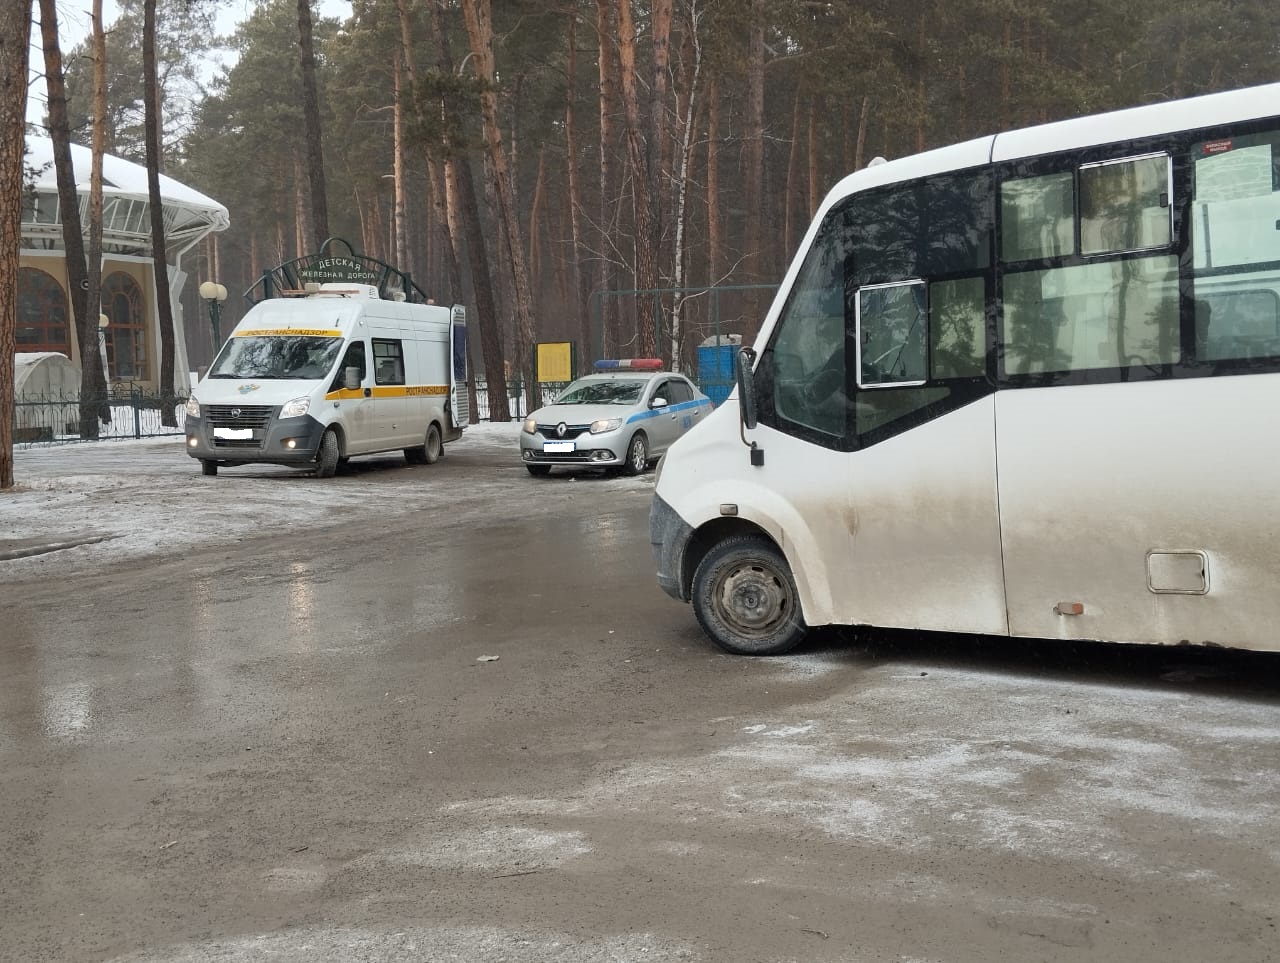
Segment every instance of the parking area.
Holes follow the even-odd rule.
[[[234,469],[206,479],[177,444],[132,443],[19,454],[19,491],[0,495],[0,520],[13,540],[66,531],[105,536],[96,542],[0,562],[0,602],[8,624],[0,648],[0,833],[6,866],[0,904],[8,958],[27,960],[883,961],[1272,960],[1280,860],[1280,675],[1275,657],[877,633],[820,632],[788,657],[752,660],[724,655],[701,636],[690,611],[656,588],[646,526],[652,476],[527,475],[511,425],[473,433],[428,467],[382,458],[325,481],[283,469]]]

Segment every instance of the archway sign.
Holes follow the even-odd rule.
[[[324,240],[318,253],[305,255],[264,271],[258,280],[244,295],[252,303],[285,294],[304,291],[308,284],[339,283],[346,282],[377,286],[380,297],[390,300],[404,300],[415,303],[428,303],[428,297],[412,280],[409,274],[375,258],[355,253],[349,242],[336,236]],[[336,248],[337,244],[346,249],[344,253]]]

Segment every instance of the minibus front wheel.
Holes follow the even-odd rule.
[[[800,611],[798,591],[786,560],[774,544],[761,535],[734,535],[716,544],[699,563],[693,578],[691,600],[700,625],[716,644],[730,653],[749,655],[772,655],[784,653],[799,643],[807,628]]]

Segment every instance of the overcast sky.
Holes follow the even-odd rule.
[[[27,113],[28,122],[38,124],[43,122],[47,100],[43,74],[43,52],[40,41],[39,12],[37,7],[33,24],[30,57],[30,77]],[[90,30],[91,0],[78,0],[72,4],[64,1],[58,3],[59,33],[63,55],[87,36]],[[256,0],[220,0],[217,23],[218,33],[224,35],[232,33],[238,23],[247,18],[260,3]],[[313,8],[317,16],[344,18],[351,12],[350,0],[313,0]],[[103,0],[103,18],[109,29],[120,10],[114,0]],[[209,75],[212,76],[217,65],[234,63],[234,56],[222,51],[210,60]]]

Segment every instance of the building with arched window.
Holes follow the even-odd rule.
[[[161,366],[158,297],[168,297],[172,305],[175,330],[174,390],[185,394],[189,388],[186,340],[180,296],[187,277],[182,265],[184,255],[211,232],[226,230],[230,220],[226,207],[171,178],[160,175],[169,276],[157,280],[152,259],[150,208],[146,168],[110,155],[103,156],[103,237],[101,313],[108,318],[105,341],[108,376],[113,385],[132,384],[147,392],[158,390]],[[38,172],[33,190],[25,195],[22,215],[16,344],[17,352],[60,351],[80,366],[79,347],[68,293],[61,216],[50,139],[27,136],[28,165]],[[80,218],[87,231],[91,151],[74,144],[71,149],[80,207]]]

